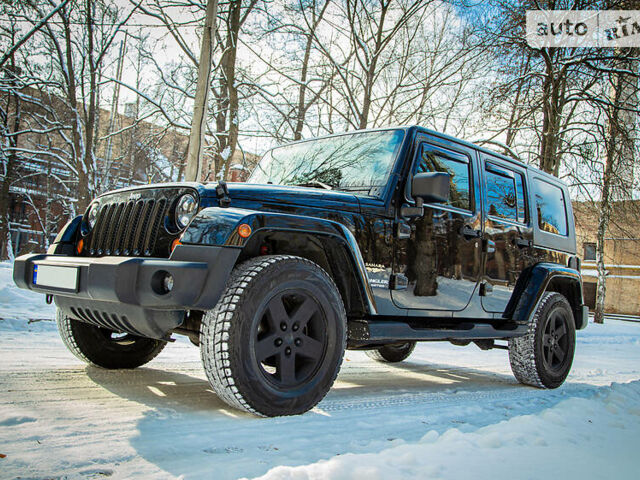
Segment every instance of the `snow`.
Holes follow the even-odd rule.
[[[33,322],[44,319],[51,320],[55,317],[55,306],[46,304],[44,296],[33,292],[17,288],[13,282],[12,271],[13,273],[13,263],[9,262],[0,262],[0,319],[5,320],[4,324],[6,329],[8,325],[14,325],[18,328],[25,324],[25,320]]]
[[[552,392],[520,386],[511,375],[505,350],[481,351],[473,346],[462,348],[443,343],[421,343],[408,361],[397,365],[376,364],[361,352],[349,351],[335,386],[315,410],[301,416],[270,419],[257,418],[230,409],[213,395],[201,367],[198,349],[182,338],[171,344],[149,365],[133,371],[108,371],[85,366],[64,348],[52,321],[27,322],[31,319],[52,319],[55,310],[41,296],[18,290],[11,281],[11,264],[2,263],[0,267],[0,478],[101,478],[218,479],[253,478],[284,479],[489,478],[636,478],[640,462],[635,454],[640,436],[640,324],[607,319],[604,325],[591,324],[579,334],[574,369],[564,386]]]

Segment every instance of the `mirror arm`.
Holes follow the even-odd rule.
[[[423,199],[417,196],[415,206],[407,206],[403,205],[400,212],[401,216],[405,218],[420,217],[424,216],[424,212]]]

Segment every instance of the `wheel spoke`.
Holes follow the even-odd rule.
[[[543,345],[548,346],[551,344],[551,334],[549,334],[545,333],[544,335],[543,333]]]
[[[554,351],[552,347],[548,348],[546,355],[546,360],[549,367],[551,367],[551,366],[553,362]]]
[[[285,384],[292,384],[296,381],[295,368],[295,354],[287,355],[283,352],[281,352],[278,358],[278,373],[280,381]]]
[[[556,358],[557,358],[559,362],[563,362],[566,355],[566,353],[562,348],[558,347],[555,349],[554,350],[554,354]]]
[[[284,307],[282,296],[276,296],[270,300],[267,306],[267,309],[269,313],[270,326],[274,331],[278,329],[281,322],[286,321],[284,322],[289,322],[289,317]]]
[[[308,322],[317,311],[317,306],[313,299],[306,297],[301,305],[298,306],[293,315],[291,321],[294,323],[298,323],[300,330],[304,328]]]
[[[555,335],[557,332],[559,325],[562,325],[562,320],[559,314],[556,312],[553,317],[552,320],[552,331]]]
[[[323,344],[319,341],[312,338],[308,336],[302,336],[302,347],[298,350],[298,354],[307,358],[317,360],[321,358],[323,351]]]
[[[563,321],[556,330],[557,339],[560,340],[566,333],[567,332],[565,323]]]
[[[263,361],[268,358],[274,356],[278,352],[279,348],[275,346],[275,341],[277,337],[274,333],[273,335],[269,335],[261,340],[257,341],[255,349],[256,353],[256,357],[258,361]]]

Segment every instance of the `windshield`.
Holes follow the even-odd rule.
[[[360,132],[305,141],[273,149],[265,154],[248,180],[251,183],[308,186],[341,190],[375,196],[380,196],[389,176],[404,135],[404,130],[390,130],[384,131]]]

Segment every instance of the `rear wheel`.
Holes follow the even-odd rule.
[[[403,361],[409,357],[413,351],[416,345],[416,342],[404,342],[406,343],[391,344],[372,350],[367,350],[366,353],[371,359],[381,362],[388,363],[395,363]]]
[[[527,335],[509,340],[509,355],[512,371],[519,382],[525,384],[542,388],[557,388],[564,382],[571,368],[575,350],[576,333],[573,313],[567,300],[563,295],[553,292],[546,292],[543,296],[535,313]]]
[[[327,393],[335,380],[341,364],[346,344],[346,316],[341,297],[334,283],[327,273],[315,263],[299,257],[274,255],[259,257],[248,261],[236,268],[218,305],[203,318],[201,332],[201,353],[205,371],[216,394],[231,407],[266,416],[292,415],[305,412],[317,404]]]
[[[157,356],[166,347],[166,342],[132,335],[115,332],[70,318],[59,309],[56,313],[56,320],[59,332],[66,347],[79,359],[91,365],[108,369],[130,369],[138,367],[147,363]]]

